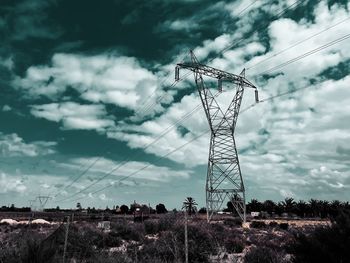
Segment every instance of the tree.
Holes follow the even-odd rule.
[[[161,204],[156,205],[156,213],[159,214],[167,213],[168,212],[164,204],[160,203]]]
[[[301,217],[305,217],[309,210],[309,206],[308,205],[305,201],[301,200],[299,200],[299,201],[296,205],[297,215]]]
[[[207,211],[208,210],[204,207],[203,207],[199,209],[198,213],[203,214],[205,214]],[[231,203],[230,201],[229,203]],[[231,211],[232,211],[232,210],[231,209]]]
[[[194,198],[190,197],[187,197],[184,202],[183,205],[183,209],[185,209],[187,213],[191,216],[193,212],[194,214],[197,210],[196,206],[199,205],[195,202]]]
[[[262,210],[268,212],[266,213],[273,214],[271,213],[275,212],[276,208],[276,206],[275,202],[274,202],[271,200],[266,200],[262,205]]]
[[[223,210],[225,211],[223,212],[233,212],[234,211],[234,207],[232,202],[230,201],[228,202],[227,203],[227,208]]]
[[[123,214],[127,214],[129,210],[128,206],[124,204],[120,207],[121,214],[122,213]]]
[[[251,199],[251,200],[247,205],[247,211],[252,212],[260,212],[262,207],[261,201],[260,203],[259,201],[255,199]]]
[[[282,200],[283,209],[284,207],[284,212],[289,213],[294,213],[296,209],[295,210],[296,206],[296,203],[293,198],[288,198],[287,196],[283,202]]]
[[[310,209],[313,217],[318,217],[322,216],[320,214],[321,208],[321,204],[319,200],[312,199],[311,198],[309,202],[310,206]]]
[[[80,210],[81,212],[82,208],[81,204],[79,201],[76,206],[79,212]]]

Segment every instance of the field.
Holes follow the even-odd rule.
[[[169,213],[161,215],[152,215],[136,222],[132,215],[95,215],[75,214],[67,232],[67,223],[63,223],[64,213],[36,213],[34,217],[48,221],[43,223],[28,222],[32,213],[5,213],[0,213],[0,219],[9,218],[14,219],[20,223],[15,224],[1,223],[0,228],[0,241],[1,245],[0,262],[62,262],[66,234],[68,232],[66,255],[66,262],[185,262],[184,230],[185,222],[183,213]],[[188,218],[188,244],[189,262],[291,262],[292,257],[290,247],[295,241],[296,237],[301,234],[310,234],[318,228],[328,228],[332,223],[328,220],[318,220],[267,219],[251,220],[242,226],[239,221],[228,215],[217,216],[213,222],[207,223],[204,215],[198,215]],[[110,229],[104,229],[98,228],[98,223],[107,219],[110,223]],[[257,257],[263,257],[266,261],[253,261]]]

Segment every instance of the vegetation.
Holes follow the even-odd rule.
[[[239,260],[246,263],[265,262],[299,263],[304,262],[346,262],[350,257],[349,251],[350,243],[350,211],[348,203],[335,202],[327,203],[315,201],[305,202],[296,202],[292,199],[287,199],[282,202],[276,203],[270,201],[260,202],[254,199],[248,204],[252,212],[256,209],[270,211],[271,215],[281,213],[287,213],[290,219],[298,213],[304,217],[319,217],[328,216],[330,220],[309,221],[320,223],[317,225],[307,224],[308,220],[298,220],[288,221],[255,219],[250,222],[250,228],[242,228],[241,221],[228,215],[219,216],[218,221],[211,223],[207,223],[203,214],[195,213],[188,219],[188,233],[189,255],[190,262],[235,262]],[[140,222],[134,221],[134,216],[127,216],[121,215],[116,219],[111,217],[110,230],[98,229],[97,224],[102,218],[97,212],[93,213],[96,219],[87,221],[79,220],[75,217],[75,222],[70,224],[67,248],[67,262],[184,262],[184,212],[175,212],[155,215]],[[19,224],[15,225],[3,223],[0,227],[0,263],[25,262],[62,262],[63,250],[66,230],[65,223],[60,224],[32,225]],[[186,199],[186,211],[195,211],[195,201]],[[142,210],[142,206],[132,206],[136,214],[138,207]],[[299,225],[294,222],[305,222]]]
[[[291,253],[294,255],[293,262],[297,263],[308,262],[312,263],[315,262],[327,262],[331,263],[342,262],[348,262],[350,258],[350,210],[345,211],[341,211],[339,215],[330,226],[320,228],[308,235],[301,233],[297,235],[295,241],[291,246]]]

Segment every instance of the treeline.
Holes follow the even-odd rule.
[[[76,208],[77,209],[60,209],[60,207],[53,208],[49,208],[44,210],[46,212],[78,212],[90,214],[98,214],[102,213],[111,214],[132,214],[136,213],[143,214],[160,214],[167,213],[168,211],[165,206],[165,205],[161,203],[159,204],[154,208],[150,206],[145,204],[141,205],[136,203],[134,203],[129,206],[128,206],[124,204],[120,206],[118,205],[112,207],[114,208],[109,208],[108,206],[104,209],[97,209],[94,207],[89,207],[85,208],[79,203],[77,203]]]
[[[3,206],[0,208],[0,212],[30,212],[31,210],[31,208],[29,207],[15,207],[14,203],[9,206]]]
[[[253,199],[247,203],[246,208],[248,213],[253,212],[262,212],[262,214],[266,213],[270,215],[276,215],[280,216],[284,215],[293,216],[297,216],[302,218],[309,217],[317,217],[322,218],[333,217],[337,216],[339,212],[346,209],[350,209],[350,205],[349,202],[343,202],[336,200],[332,201],[312,199],[308,201],[301,200],[297,201],[292,198],[285,198],[284,200],[279,202],[275,202],[271,200],[268,200],[261,202],[255,199]],[[230,204],[227,205],[230,206]]]
[[[256,199],[251,199],[246,205],[247,213],[255,212],[259,212],[260,216],[286,216],[291,217],[296,216],[302,218],[312,218],[316,217],[321,218],[328,218],[337,216],[339,212],[346,209],[350,209],[350,205],[348,201],[344,202],[336,200],[331,201],[311,199],[308,201],[301,200],[297,201],[292,198],[286,198],[282,201],[275,202],[271,200],[259,201]],[[62,209],[58,206],[55,208],[48,208],[43,211],[48,212],[80,212],[90,214],[98,214],[102,213],[117,214],[133,214],[137,213],[142,214],[160,214],[167,213],[168,211],[164,204],[160,203],[154,208],[148,205],[134,203],[129,206],[124,204],[122,205],[116,205],[111,208],[107,207],[104,209],[97,209],[94,207],[89,207],[85,208],[78,202],[75,209]],[[9,206],[3,206],[0,208],[0,212],[31,212],[31,207],[17,207],[13,204]],[[222,210],[229,213],[234,212],[233,204],[229,201],[226,208]],[[199,213],[206,213],[206,208],[203,207],[198,210]],[[197,212],[195,205],[193,208],[193,212]],[[172,211],[176,212],[178,210],[174,209]]]

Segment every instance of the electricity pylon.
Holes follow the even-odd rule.
[[[37,198],[39,201],[39,211],[44,211],[44,208],[46,204],[51,197],[49,196],[43,196],[39,195]]]
[[[193,52],[191,50],[191,62],[177,64],[175,71],[175,81],[180,79],[179,72],[181,68],[189,70],[194,73],[195,81],[199,95],[207,117],[211,132],[210,146],[206,184],[206,194],[207,220],[210,221],[213,215],[220,210],[225,200],[232,202],[233,207],[241,219],[245,221],[246,217],[245,194],[245,190],[240,167],[234,135],[237,120],[245,87],[253,88],[255,91],[255,101],[259,102],[257,89],[252,83],[245,78],[245,70],[239,75],[233,74],[204,65],[200,64]],[[214,78],[218,80],[218,89],[221,94],[222,90],[222,83],[227,82],[232,83],[236,88],[236,93],[229,105],[227,111],[223,112],[215,98],[217,95],[213,95],[210,90],[204,83],[203,76]]]

